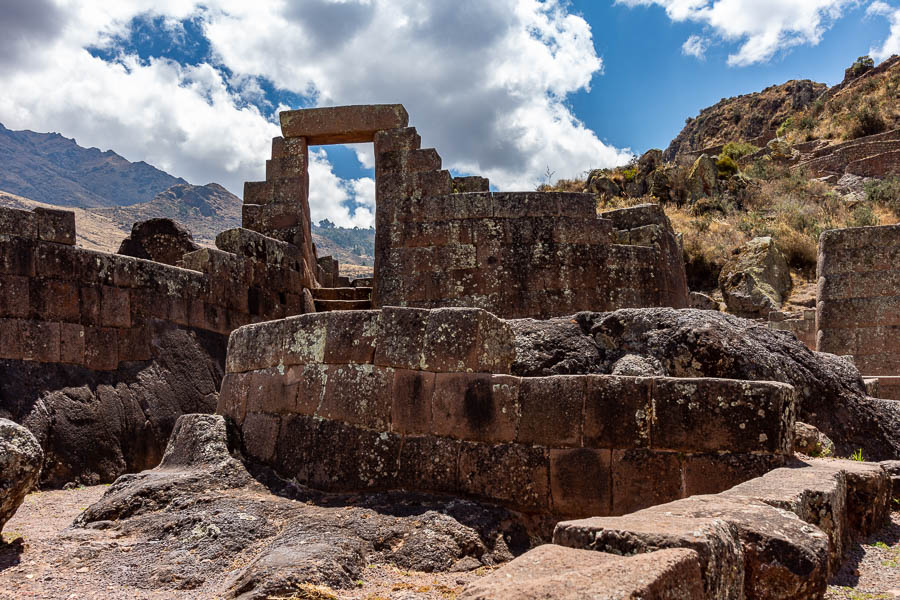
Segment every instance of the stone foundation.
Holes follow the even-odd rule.
[[[480,309],[386,308],[382,310],[307,315],[244,327],[232,333],[218,411],[241,427],[246,455],[303,484],[329,491],[403,489],[451,494],[488,500],[525,512],[574,516],[624,513],[693,494],[719,491],[779,466],[790,453],[794,410],[794,388],[782,384],[711,379],[678,379],[580,375],[519,378],[508,374],[514,358],[514,334],[506,322]]]

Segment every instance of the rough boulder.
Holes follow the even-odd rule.
[[[36,439],[26,428],[6,419],[0,419],[0,531],[22,503],[25,497],[38,482],[43,458],[43,453]]]
[[[798,419],[819,429],[833,441],[837,455],[848,456],[861,449],[866,460],[886,460],[900,457],[900,408],[896,402],[868,398],[858,370],[848,361],[833,355],[811,351],[791,333],[769,329],[764,325],[723,313],[690,309],[626,309],[605,313],[580,313],[574,316],[540,321],[526,319],[509,321],[516,332],[517,358],[511,371],[519,376],[589,373],[608,374],[627,355],[644,357],[650,364],[658,364],[666,375],[672,377],[713,377],[743,380],[775,381],[793,385],[798,395]]]
[[[164,218],[155,218],[134,223],[130,236],[125,238],[121,243],[118,254],[140,258],[175,266],[182,260],[184,254],[195,251],[201,248],[193,241],[193,235],[181,225],[170,219]]]
[[[759,237],[750,241],[723,267],[719,277],[719,286],[722,292],[729,312],[743,317],[762,317],[782,306],[792,286],[789,267],[785,257],[777,247],[771,237]]]

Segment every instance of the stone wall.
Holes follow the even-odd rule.
[[[305,300],[303,262],[296,247],[240,228],[221,233],[216,243],[226,250],[204,249],[184,255],[183,268],[125,256],[87,250],[74,246],[75,235],[74,214],[66,211],[0,209],[0,358],[79,365],[95,370],[115,370],[122,362],[150,360],[154,356],[147,324],[153,319],[225,335],[245,324],[302,313],[311,309],[311,297]]]
[[[825,231],[820,239],[818,265],[817,350],[840,355],[852,355],[859,370],[865,375],[895,375],[900,373],[900,225],[857,228]]]
[[[781,465],[791,450],[790,434],[794,418],[794,390],[784,384],[710,379],[643,378],[590,375],[519,377],[508,375],[515,356],[514,335],[508,323],[483,310],[452,308],[432,310],[388,307],[381,310],[314,314],[242,327],[231,335],[224,379],[217,412],[231,418],[241,428],[246,455],[301,483],[329,491],[355,491],[399,488],[487,499],[525,512],[562,515],[619,514],[693,494],[717,492]]]
[[[380,131],[375,135],[376,191],[375,305],[427,307],[465,306],[483,308],[506,318],[559,316],[585,310],[604,310],[626,307],[667,306],[684,307],[688,305],[683,262],[671,228],[658,208],[627,211],[616,211],[618,220],[631,223],[619,227],[614,220],[597,217],[595,199],[589,194],[527,192],[521,193],[491,193],[487,180],[457,180],[441,167],[441,158],[434,149],[421,149],[421,140],[414,127]],[[471,192],[474,182],[481,190]]]
[[[816,309],[805,309],[798,313],[789,314],[779,311],[773,311],[769,313],[769,319],[768,324],[769,328],[775,330],[788,331],[794,334],[800,342],[812,350],[816,349]]]

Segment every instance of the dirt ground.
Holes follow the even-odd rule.
[[[852,547],[841,570],[836,574],[830,583],[825,600],[875,600],[900,598],[900,511],[896,510],[891,515],[890,524],[867,540]]]
[[[112,551],[122,552],[122,569],[127,569],[125,557],[135,546],[135,541],[112,530],[96,529],[68,529],[74,518],[103,495],[108,486],[100,485],[67,490],[31,493],[15,515],[4,527],[3,538],[4,544],[0,546],[0,599],[76,600],[115,599],[167,600],[191,598],[220,598],[218,594],[213,595],[197,590],[168,590],[154,591],[126,586],[118,582],[117,574],[107,568],[91,569],[91,558]],[[485,567],[466,572],[446,573],[426,573],[402,570],[389,565],[369,565],[356,590],[334,590],[320,586],[301,587],[290,598],[316,600],[452,599],[471,581],[489,572]]]

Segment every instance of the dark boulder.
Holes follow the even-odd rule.
[[[0,418],[0,532],[6,523],[14,514],[32,488],[37,484],[41,469],[43,454],[40,446],[29,430],[9,420]]]
[[[118,254],[140,258],[175,266],[182,260],[184,254],[201,249],[193,240],[192,234],[184,227],[171,219],[163,218],[154,218],[134,223],[130,236],[125,238],[119,247]]]
[[[833,441],[837,455],[848,456],[860,449],[867,461],[900,458],[900,404],[868,397],[858,370],[848,361],[830,354],[813,352],[788,332],[772,330],[762,324],[723,313],[690,309],[653,308],[649,309],[627,309],[606,313],[580,313],[574,316],[540,321],[526,319],[509,321],[516,333],[517,357],[511,371],[520,377],[578,373],[611,374],[617,362],[626,355],[642,356],[660,366],[668,377],[713,377],[743,380],[776,381],[794,385],[798,394],[798,419],[819,429]]]
[[[175,421],[183,413],[214,412],[224,368],[226,337],[208,332],[182,328],[157,320],[151,327],[152,360],[122,363],[115,371],[95,371],[74,365],[0,359],[0,415],[22,424],[34,434],[44,451],[45,457],[41,482],[44,486],[59,487],[67,483],[93,484],[111,481],[123,473],[144,470],[158,464]]]

